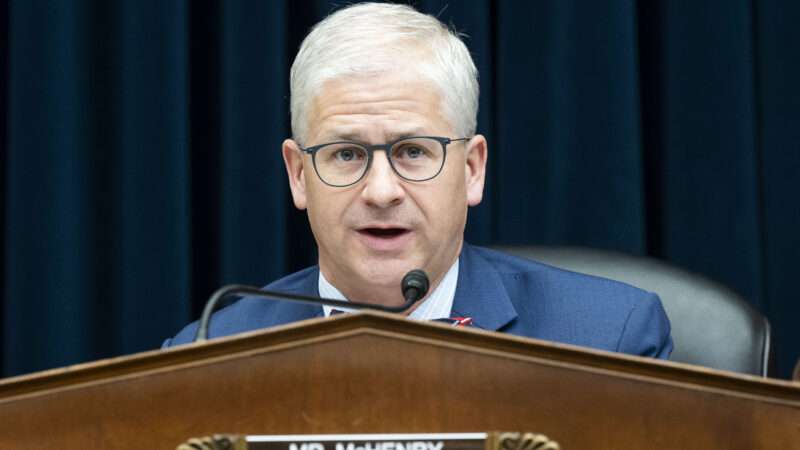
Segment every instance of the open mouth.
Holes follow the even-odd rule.
[[[408,232],[408,230],[401,228],[365,228],[358,231],[362,232],[361,233],[377,238],[389,239],[400,236]]]
[[[372,251],[379,252],[395,252],[402,251],[407,248],[410,243],[412,234],[412,230],[407,228],[387,226],[368,226],[357,230],[360,236],[362,244]]]

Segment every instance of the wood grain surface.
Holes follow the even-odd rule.
[[[407,321],[387,314],[362,313],[304,322],[183,347],[123,357],[0,381],[0,448],[51,449],[171,449],[188,438],[216,433],[279,434],[454,432],[504,430],[540,432],[559,442],[563,449],[800,449],[800,384],[741,375],[481,331],[457,329],[443,325]]]

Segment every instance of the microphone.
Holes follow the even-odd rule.
[[[429,287],[429,280],[425,272],[417,268],[407,273],[401,281],[401,288],[405,301],[402,305],[394,307],[358,302],[352,302],[327,298],[265,290],[252,286],[232,284],[221,287],[207,301],[200,319],[194,342],[206,341],[212,313],[216,310],[217,304],[224,298],[235,295],[240,296],[248,296],[276,300],[291,301],[344,308],[367,309],[393,313],[399,313],[407,310],[427,294]]]
[[[426,273],[420,269],[415,269],[408,272],[403,278],[401,282],[401,288],[405,300],[410,305],[422,298],[427,294],[429,287],[429,280]]]

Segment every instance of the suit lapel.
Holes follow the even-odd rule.
[[[321,306],[312,304],[293,302],[281,302],[276,312],[274,320],[275,324],[283,324],[323,316],[323,310]],[[313,270],[309,270],[307,275],[298,281],[294,288],[290,290],[293,293],[311,296],[319,296],[318,283],[319,270],[316,266]]]
[[[458,279],[453,307],[452,316],[457,317],[471,317],[476,327],[488,330],[497,331],[517,317],[516,311],[508,295],[502,280],[491,264],[473,248],[465,242],[460,256]]]

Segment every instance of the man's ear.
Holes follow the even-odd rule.
[[[305,210],[307,205],[306,188],[304,157],[302,152],[296,142],[290,139],[285,139],[282,145],[282,153],[289,182],[289,184],[295,207],[301,210]]]
[[[482,200],[488,152],[487,142],[484,136],[480,135],[475,135],[467,144],[465,169],[466,181],[467,203],[470,206],[477,206]]]

